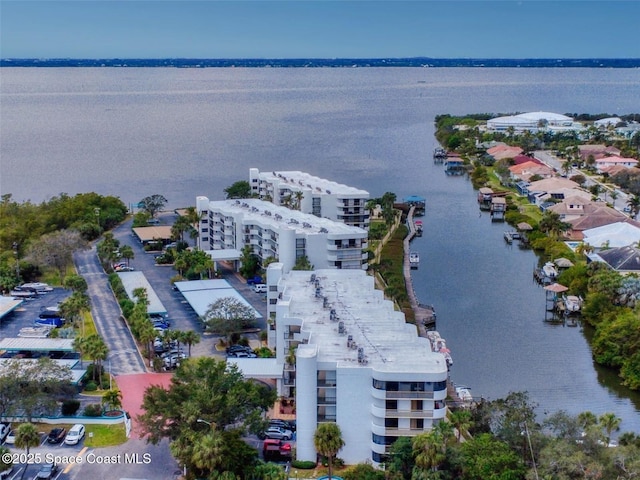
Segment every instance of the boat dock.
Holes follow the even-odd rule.
[[[432,306],[421,304],[418,300],[413,286],[411,274],[410,249],[410,243],[417,234],[414,219],[413,219],[416,206],[412,206],[409,210],[407,218],[407,225],[409,229],[409,233],[404,240],[404,258],[403,271],[407,292],[412,309],[415,315],[417,325],[419,329],[420,336],[426,336],[427,331],[435,329],[436,323],[436,315]]]

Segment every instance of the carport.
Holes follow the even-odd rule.
[[[241,295],[225,280],[221,279],[214,279],[212,280],[202,280],[175,282],[174,285],[182,294],[194,311],[201,317],[205,314],[211,304],[221,298],[232,297],[253,310],[257,320],[263,316]]]
[[[20,299],[16,299],[9,297],[0,296],[0,320],[6,315],[10,313],[23,303],[24,300]]]
[[[146,290],[147,298],[148,302],[147,311],[150,314],[157,314],[165,316],[167,315],[167,311],[143,273],[138,271],[131,272],[119,272],[117,273],[121,280],[124,288],[127,294],[132,301],[136,301],[133,293],[135,289],[142,288]]]

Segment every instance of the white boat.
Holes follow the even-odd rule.
[[[469,402],[473,401],[473,397],[469,388],[464,386],[456,386],[455,389],[457,395],[460,399],[461,400],[465,402]]]
[[[551,279],[555,279],[558,275],[558,272],[556,267],[554,263],[552,262],[546,262],[542,268],[542,271],[545,276]]]
[[[409,257],[410,265],[411,268],[417,268],[419,264],[420,260],[419,254],[416,252],[411,252]]]
[[[573,295],[568,295],[563,297],[565,308],[566,313],[575,313],[580,311],[583,301],[581,297]]]

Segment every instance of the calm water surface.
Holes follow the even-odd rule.
[[[5,68],[0,71],[0,194],[12,193],[15,199],[41,201],[57,194],[91,191],[118,196],[127,204],[154,193],[163,193],[172,207],[192,205],[197,194],[223,199],[223,189],[238,179],[247,179],[249,168],[302,170],[369,190],[374,197],[391,190],[401,197],[415,193],[426,197],[425,235],[413,243],[423,259],[413,278],[420,300],[436,305],[439,329],[453,351],[453,381],[469,385],[475,394],[494,399],[513,391],[527,390],[542,412],[564,409],[572,413],[613,411],[623,419],[622,430],[640,431],[640,396],[619,387],[616,374],[594,367],[583,330],[544,323],[544,291],[533,283],[531,272],[537,260],[533,253],[506,246],[501,236],[506,225],[492,224],[486,215],[479,216],[473,189],[465,177],[445,177],[441,166],[432,164],[434,117],[439,114],[502,113],[537,111],[622,114],[640,111],[640,70],[580,69],[84,69]]]

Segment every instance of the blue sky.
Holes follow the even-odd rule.
[[[200,58],[351,58],[411,57],[422,56],[440,58],[589,58],[640,58],[640,41],[639,37],[640,1],[557,0],[553,1],[521,0],[486,1],[482,0],[402,1],[324,1],[302,0],[278,1],[94,1],[90,0],[60,1],[0,0],[0,57],[5,58],[156,58],[177,57]]]

